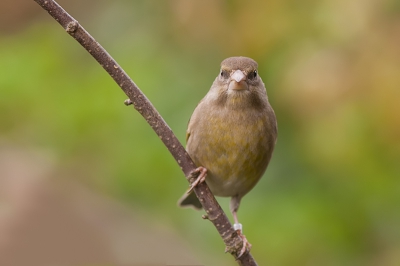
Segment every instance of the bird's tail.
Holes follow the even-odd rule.
[[[178,206],[183,207],[191,207],[197,210],[201,210],[202,208],[202,206],[200,202],[196,196],[194,192],[189,193],[189,195],[186,191],[185,194],[180,198],[178,202]]]

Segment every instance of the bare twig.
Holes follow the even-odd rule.
[[[192,174],[196,167],[189,155],[158,112],[137,86],[117,63],[93,37],[72,17],[60,6],[55,1],[49,0],[34,0],[46,11],[77,41],[89,52],[117,83],[129,98],[124,104],[131,105],[142,115],[160,138],[168,149],[184,173],[188,181],[191,183],[196,179],[197,174]],[[193,189],[207,213],[205,217],[213,223],[226,246],[226,252],[232,253],[239,265],[252,266],[257,265],[255,261],[249,252],[237,258],[243,244],[242,240],[233,228],[226,215],[205,183],[201,183]]]

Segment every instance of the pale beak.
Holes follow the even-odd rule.
[[[231,76],[231,78],[237,82],[238,83],[243,80],[244,80],[246,76],[245,76],[241,70],[236,70]]]
[[[231,80],[229,84],[229,89],[232,90],[247,90],[248,88],[248,86],[245,80],[247,78],[241,70],[236,70],[231,76]]]

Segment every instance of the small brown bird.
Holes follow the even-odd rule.
[[[225,197],[231,197],[230,208],[235,222],[234,227],[243,238],[244,244],[240,256],[246,251],[248,243],[242,232],[242,225],[238,222],[237,213],[241,199],[246,194],[253,188],[264,173],[270,161],[277,137],[277,124],[275,114],[268,101],[265,86],[257,72],[258,65],[253,59],[245,57],[231,57],[222,61],[220,72],[207,94],[200,102],[194,111],[188,125],[186,140],[187,144],[187,151],[200,170],[200,175],[192,187],[205,180],[214,195]],[[179,202],[179,206],[191,206],[197,209],[203,208],[194,193],[186,193]]]

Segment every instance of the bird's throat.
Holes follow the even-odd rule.
[[[229,83],[228,90],[233,91],[237,91],[248,90],[248,84],[243,80],[239,82],[238,82],[234,80],[233,80]]]

